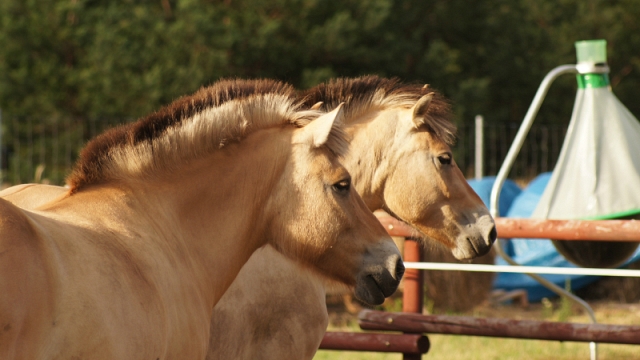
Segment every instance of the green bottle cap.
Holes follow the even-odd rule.
[[[576,51],[577,57],[577,62],[581,63],[585,62],[598,64],[599,63],[607,63],[606,44],[606,40],[600,39],[598,40],[591,40],[579,41],[575,42]]]
[[[578,84],[578,88],[582,89],[589,88],[600,88],[609,86],[610,83],[608,74],[604,73],[600,74],[593,73],[591,74],[580,74],[576,75]]]
[[[610,84],[607,67],[605,71],[594,71],[598,67],[606,66],[607,59],[606,50],[606,40],[599,39],[597,40],[588,40],[575,42],[577,61],[577,66],[579,73],[577,76],[578,87],[581,89],[590,88],[599,88],[606,87]]]

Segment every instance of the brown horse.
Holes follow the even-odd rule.
[[[395,245],[350,185],[349,173],[337,161],[346,148],[345,136],[335,122],[343,116],[340,108],[321,116],[315,111],[299,111],[286,90],[279,94],[273,82],[230,81],[207,88],[133,124],[111,130],[88,144],[68,181],[69,187],[63,195],[51,190],[52,196],[38,204],[27,201],[33,208],[29,212],[0,199],[0,358],[79,358],[130,359],[203,358],[207,349],[212,310],[252,252],[266,244],[318,273],[351,286],[365,302],[379,303],[396,289],[403,268]],[[4,192],[9,197],[38,192],[37,186]]]
[[[371,210],[382,208],[416,227],[416,234],[443,244],[461,258],[472,258],[486,253],[496,236],[493,222],[487,209],[469,186],[451,156],[450,144],[453,140],[454,128],[448,119],[450,114],[446,101],[437,93],[428,95],[429,91],[421,86],[403,84],[396,80],[372,77],[339,79],[321,85],[302,94],[308,108],[321,101],[326,109],[345,101],[346,115],[343,119],[347,130],[352,136],[350,149],[343,161],[352,174],[355,186]],[[255,252],[215,308],[211,323],[209,359],[311,358],[317,349],[328,323],[323,280],[280,255],[269,245]],[[0,193],[7,200],[21,204],[44,203],[65,192],[64,188],[41,185],[21,185]]]

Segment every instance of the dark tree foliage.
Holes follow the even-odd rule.
[[[492,0],[478,1],[456,0],[355,0],[333,1],[311,0],[208,0],[3,0],[0,4],[0,107],[5,113],[18,116],[94,118],[99,117],[136,118],[222,77],[272,77],[291,82],[298,87],[305,88],[332,77],[371,74],[400,77],[404,80],[429,83],[452,99],[458,122],[470,121],[479,112],[490,122],[521,122],[542,77],[555,66],[575,62],[575,40],[602,38],[607,39],[613,91],[636,116],[640,116],[640,102],[634,100],[640,83],[640,9],[636,0]],[[568,122],[576,86],[571,76],[556,81],[541,111],[540,122]]]
[[[489,124],[519,124],[545,74],[558,65],[575,62],[575,40],[607,39],[612,90],[635,115],[640,118],[640,102],[635,100],[640,83],[640,8],[635,0],[351,0],[335,1],[311,0],[1,0],[0,5],[0,109],[2,113],[0,180],[15,183],[38,180],[36,164],[46,165],[43,176],[59,184],[85,141],[106,126],[137,118],[222,77],[270,77],[287,81],[302,89],[333,77],[372,74],[399,77],[406,81],[431,84],[452,100],[458,125],[469,125],[476,114],[483,114]],[[567,125],[573,105],[577,81],[571,76],[563,76],[554,83],[535,122]],[[460,165],[469,151],[461,145],[456,150]]]

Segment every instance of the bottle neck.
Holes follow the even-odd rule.
[[[608,73],[590,73],[586,74],[580,74],[576,75],[577,80],[578,84],[578,88],[582,89],[589,88],[600,88],[609,86],[610,83]]]

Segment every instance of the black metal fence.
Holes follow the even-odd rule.
[[[36,118],[26,118],[10,117],[6,116],[2,117],[0,144],[2,151],[0,170],[0,182],[3,186],[34,182],[40,182],[61,185],[76,160],[81,149],[88,140],[109,128],[125,122],[120,119]]]
[[[0,148],[2,152],[0,167],[0,183],[5,186],[31,182],[39,182],[62,185],[65,178],[76,159],[79,152],[87,141],[107,129],[127,121],[120,119],[25,118],[10,117],[5,115],[1,120]],[[552,170],[557,160],[566,131],[566,125],[533,125],[512,171],[509,177],[521,179],[530,179],[543,172]],[[484,176],[496,175],[518,130],[519,124],[484,125]],[[455,157],[459,166],[467,177],[474,177],[475,151],[475,128],[473,124],[458,126],[458,140],[454,148]]]
[[[543,172],[552,171],[558,159],[566,133],[568,124],[560,125],[538,124],[534,123],[518,156],[509,177],[518,179],[529,180]],[[500,124],[483,125],[484,144],[483,148],[484,176],[493,176],[497,174],[515,137],[520,125],[519,123]],[[470,178],[476,176],[474,171],[476,146],[475,137],[475,128],[474,123],[458,127],[458,140],[454,148],[456,161],[466,177]]]

